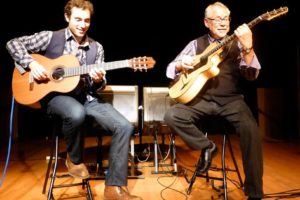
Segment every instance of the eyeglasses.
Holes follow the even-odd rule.
[[[206,19],[211,20],[218,24],[220,24],[222,22],[226,22],[227,23],[231,21],[231,18],[230,17],[218,18],[220,17],[214,19],[210,18],[206,18]]]

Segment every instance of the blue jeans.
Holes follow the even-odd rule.
[[[128,165],[128,158],[130,138],[133,133],[134,127],[129,121],[110,104],[100,99],[95,99],[90,102],[86,100],[83,104],[71,96],[63,95],[59,95],[52,98],[47,104],[47,113],[50,114],[59,116],[62,120],[62,130],[67,146],[67,151],[72,161],[77,164],[83,162],[83,155],[84,133],[82,130],[86,116],[91,117],[108,133],[112,135],[109,156],[109,166],[105,184],[108,185],[125,186],[127,185]]]

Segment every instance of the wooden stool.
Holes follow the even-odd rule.
[[[82,188],[87,190],[86,195],[87,200],[92,200],[93,198],[89,182],[89,179],[83,179],[82,182],[67,184],[61,184],[55,185],[55,179],[58,178],[68,178],[73,177],[68,174],[58,175],[56,174],[57,170],[58,163],[59,145],[59,134],[61,127],[60,119],[56,117],[52,116],[50,116],[50,118],[53,122],[52,141],[52,145],[50,153],[50,157],[48,165],[44,182],[43,189],[42,193],[45,194],[48,180],[49,176],[51,178],[50,183],[50,185],[48,191],[47,199],[50,200],[54,199],[53,194],[53,189],[56,188],[70,187],[77,186],[82,186]],[[50,173],[51,169],[52,171],[51,176]],[[53,157],[54,159],[54,164],[53,161]],[[52,164],[53,162],[53,166],[52,168]]]
[[[212,180],[212,188],[220,192],[222,189],[223,191],[221,195],[220,193],[220,197],[222,195],[224,196],[224,200],[227,200],[227,173],[230,172],[236,172],[240,183],[240,186],[243,187],[243,183],[234,154],[228,133],[228,129],[223,119],[220,120],[222,120],[221,122],[218,118],[218,123],[213,123],[216,124],[220,124],[222,130],[219,130],[222,132],[223,136],[221,156],[221,166],[220,168],[216,167],[210,167],[208,171],[204,174],[199,174],[198,171],[199,171],[198,167],[200,162],[200,157],[196,168],[190,180],[186,177],[186,179],[189,184],[189,186],[187,192],[188,196],[191,193],[192,187],[194,183],[197,176],[200,177],[204,177],[206,180],[206,182],[209,182],[209,180]],[[226,147],[227,145],[230,153],[230,156],[232,160],[234,165],[234,169],[228,168],[226,166],[225,159],[225,155]],[[220,177],[209,175],[209,170],[216,171],[221,171],[222,173],[222,177]],[[216,188],[214,185],[214,180],[222,181],[222,186],[219,187],[221,188]],[[207,134],[208,133],[209,135],[209,131],[205,133]]]

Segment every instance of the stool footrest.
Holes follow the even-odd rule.
[[[67,187],[80,186],[84,184],[82,183],[71,183],[69,184],[65,184],[53,185],[53,188],[62,188]],[[85,183],[84,185],[86,185]]]

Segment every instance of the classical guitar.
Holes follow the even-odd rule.
[[[174,80],[169,89],[169,94],[171,98],[180,103],[187,103],[196,97],[204,86],[207,80],[218,75],[219,71],[218,65],[224,58],[223,52],[225,46],[235,39],[235,34],[232,34],[219,43],[217,42],[211,44],[200,54],[194,56],[194,64],[193,62],[194,69],[188,71],[182,74]],[[264,20],[269,21],[288,12],[288,7],[281,7],[281,8],[268,12],[264,13],[247,24],[251,28],[255,25]]]
[[[43,82],[39,82],[35,80],[29,71],[21,75],[15,67],[13,74],[12,83],[12,89],[13,95],[15,99],[18,103],[32,107],[39,107],[38,102],[44,97],[51,92],[55,92],[66,93],[72,91],[78,84],[80,79],[80,75],[88,74],[92,68],[98,67],[106,70],[110,70],[124,68],[131,68],[135,71],[141,71],[153,68],[155,64],[155,60],[151,57],[138,57],[126,60],[115,61],[98,64],[87,65],[79,66],[78,60],[75,56],[69,55],[64,55],[59,57],[55,59],[50,59],[38,54],[32,54],[32,57],[46,68],[50,78],[49,80]]]

